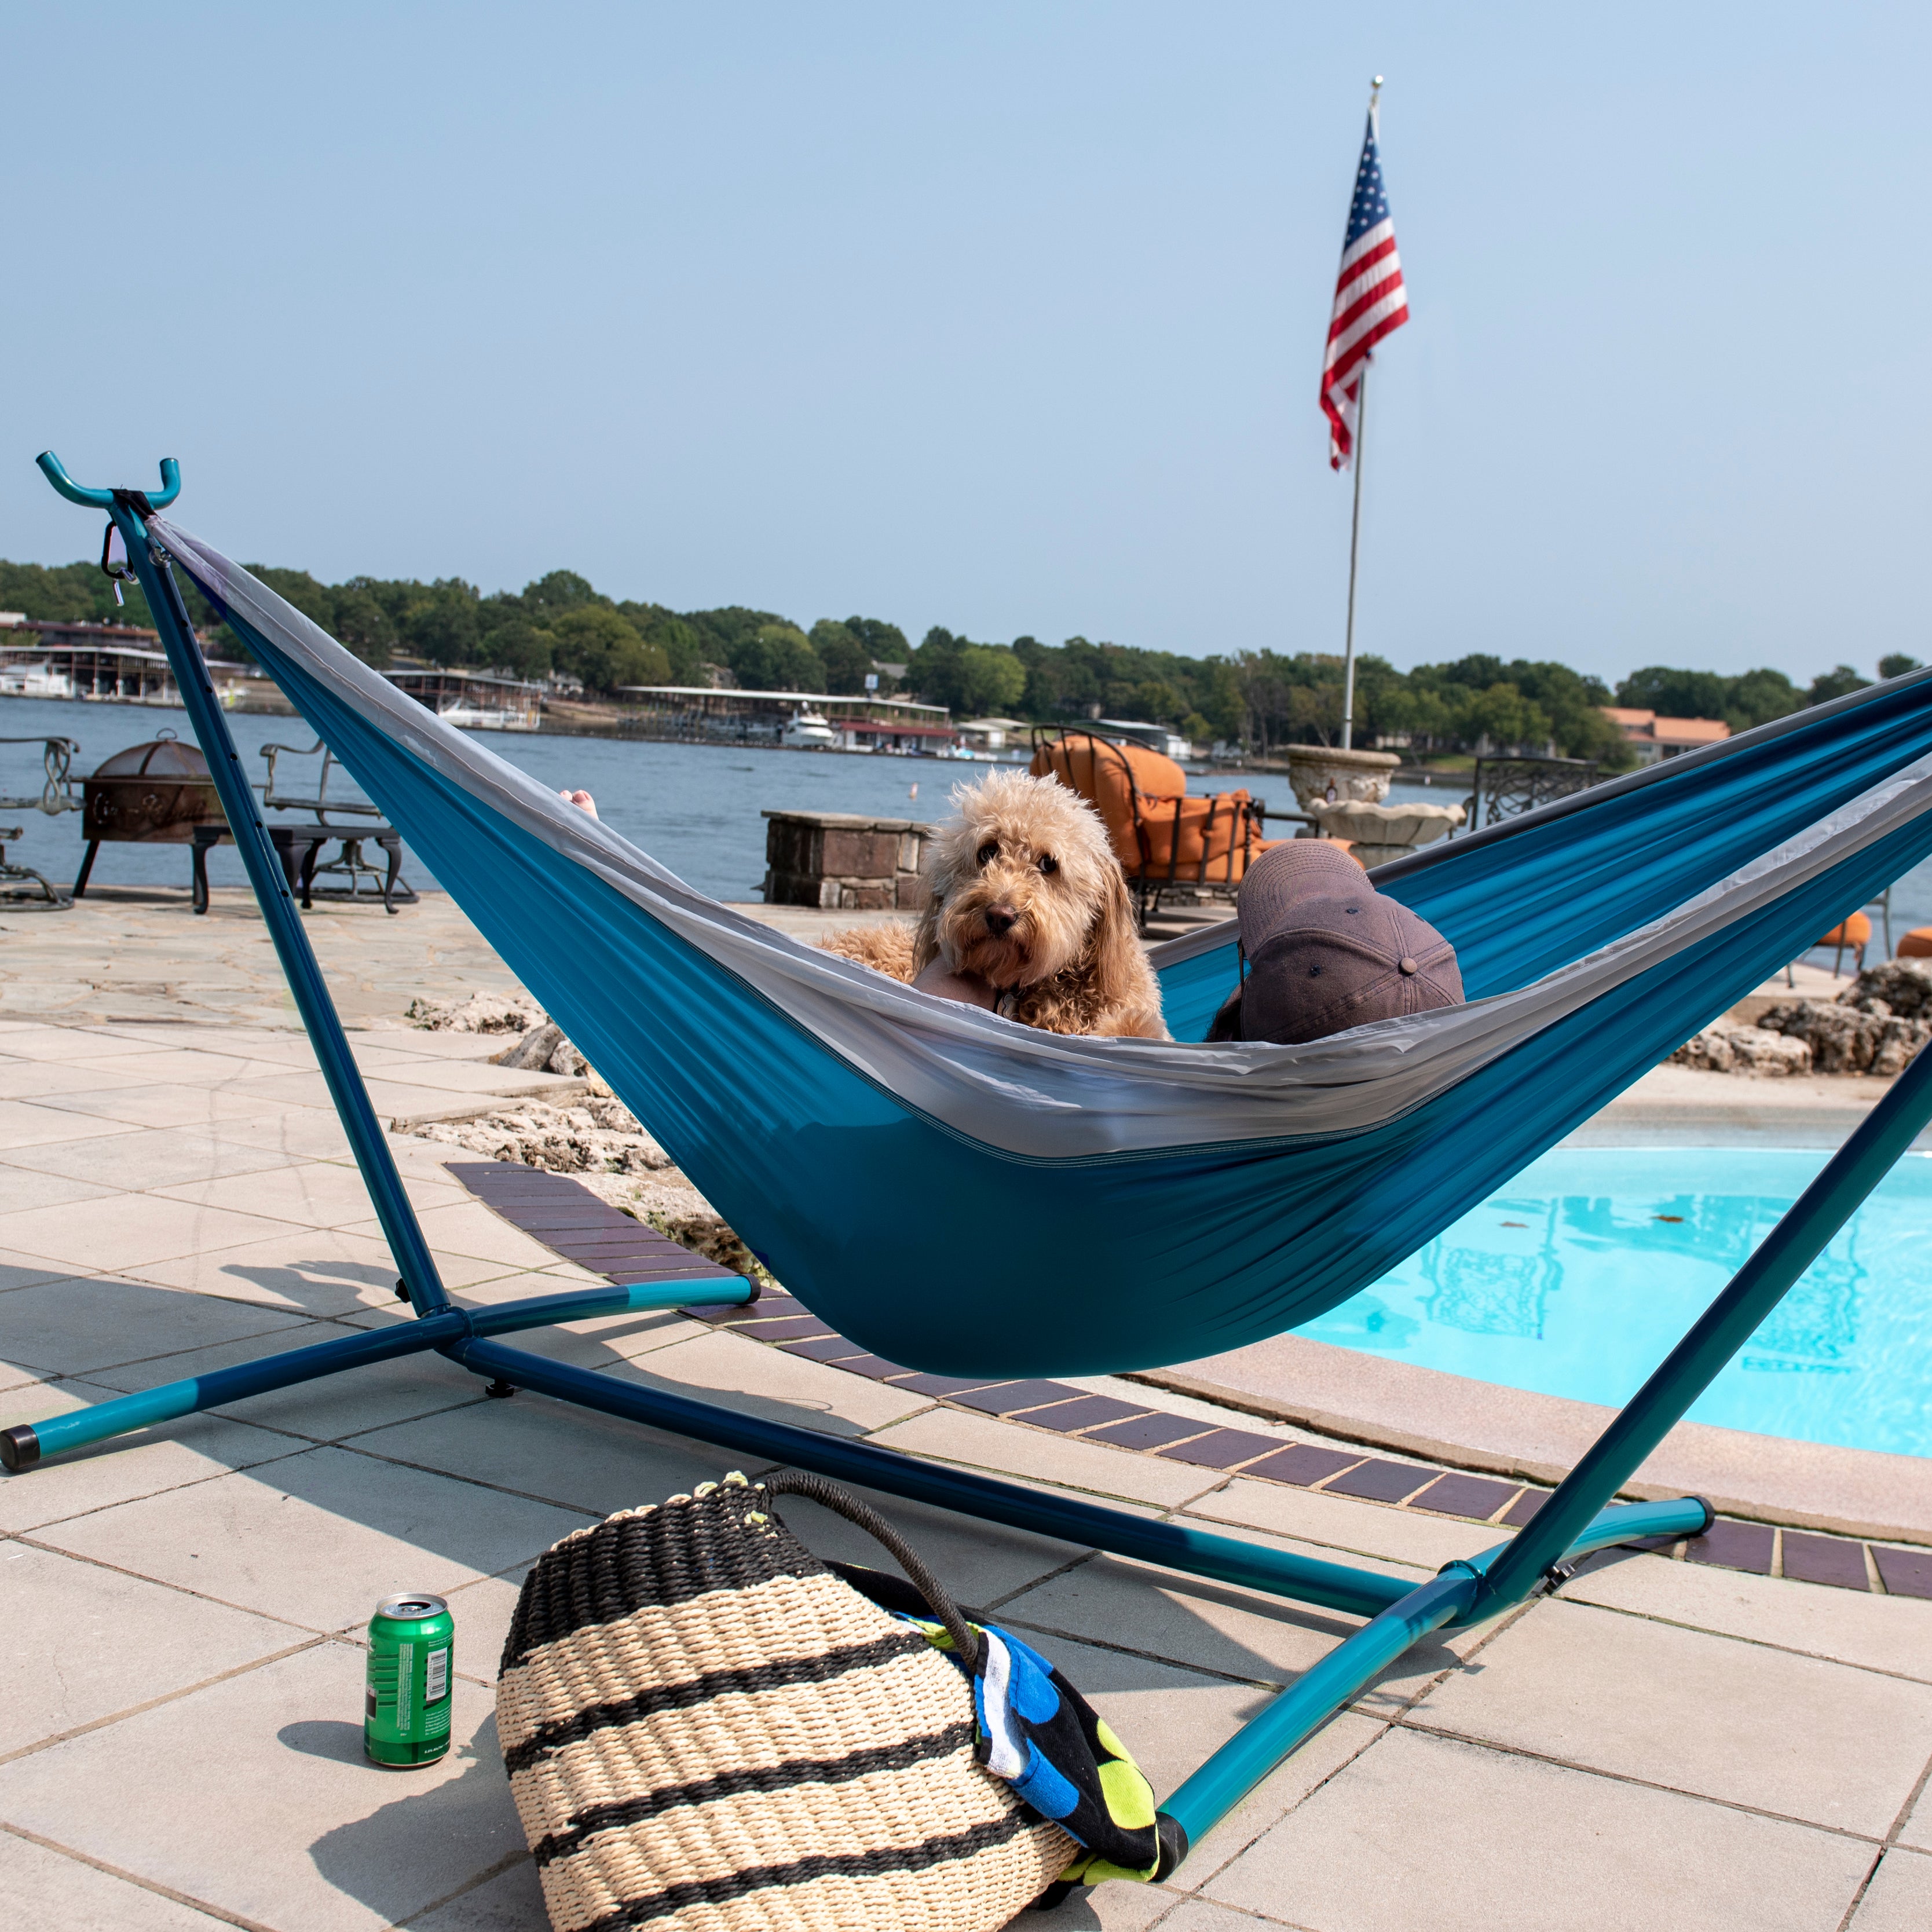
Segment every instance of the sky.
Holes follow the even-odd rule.
[[[1560,658],[1613,681],[1640,664],[1816,671],[1932,648],[1923,592],[1932,399],[1924,224],[1932,121],[1916,106],[1932,38],[1924,6],[1094,4],[764,4],[139,8],[109,3],[7,9],[0,47],[15,106],[5,166],[13,268],[0,328],[0,556],[61,562],[98,549],[94,518],[53,497],[31,460],[52,446],[83,483],[143,485],[164,454],[182,463],[182,524],[231,556],[344,576],[462,577],[490,590],[568,567],[610,594],[692,608],[739,602],[812,620],[859,614],[988,639],[1089,638],[1187,653],[1342,646],[1351,485],[1329,470],[1318,374],[1371,74],[1384,74],[1382,153],[1413,317],[1378,352],[1369,396],[1358,645],[1405,667],[1476,652]]]

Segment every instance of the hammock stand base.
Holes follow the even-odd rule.
[[[505,1345],[501,1334],[592,1316],[675,1306],[692,1298],[690,1286],[646,1284],[555,1294],[482,1309],[451,1303],[395,1168],[232,741],[172,572],[148,542],[144,519],[178,494],[178,467],[164,461],[159,495],[76,486],[50,452],[39,464],[60,494],[112,518],[147,598],[272,938],[407,1293],[415,1320],[110,1400],[75,1414],[0,1432],[0,1464],[19,1474],[52,1456],[273,1390],[433,1349],[502,1392],[526,1390],[773,1462],[790,1465],[964,1514],[1368,1620],[1212,1754],[1161,1807],[1195,1844],[1301,1744],[1408,1650],[1439,1630],[1484,1622],[1562,1583],[1582,1557],[1621,1542],[1702,1533],[1714,1514],[1701,1498],[1613,1506],[1611,1500],[1932,1118],[1932,1055],[1920,1054],[1616,1419],[1514,1540],[1444,1569],[1421,1586],[1177,1524],[1162,1522],[662,1391],[641,1389]],[[706,1286],[706,1302],[752,1300],[749,1282],[738,1294]]]

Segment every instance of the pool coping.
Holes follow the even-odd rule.
[[[1616,1415],[1610,1407],[1504,1387],[1412,1364],[1387,1360],[1290,1334],[1172,1367],[1137,1372],[1124,1378],[1331,1436],[1480,1472],[1546,1484],[1559,1480]],[[1932,1460],[1796,1440],[1687,1421],[1673,1430],[1622,1492],[1642,1500],[1701,1494],[1724,1513],[1774,1525],[1932,1546]]]

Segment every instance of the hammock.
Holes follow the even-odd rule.
[[[1261,1339],[1319,1316],[1414,1252],[1932,848],[1932,670],[1894,680],[1380,869],[1376,883],[1436,924],[1456,944],[1470,1001],[1294,1048],[1053,1036],[923,994],[779,934],[691,890],[636,847],[406,697],[239,566],[158,516],[148,526],[604,1077],[777,1277],[826,1323],[891,1360],[944,1372],[1012,1376],[1120,1371],[1191,1359]],[[1156,953],[1176,1038],[1198,1040],[1237,972],[1232,921]]]

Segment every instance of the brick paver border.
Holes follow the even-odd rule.
[[[1344,1445],[1289,1442],[1040,1378],[956,1378],[921,1372],[871,1353],[818,1319],[782,1288],[768,1283],[759,1300],[749,1304],[693,1304],[681,1312],[716,1328],[970,1412],[1136,1454],[1402,1510],[1518,1528],[1534,1516],[1550,1490],[1425,1463],[1396,1460]],[[562,1256],[618,1283],[688,1273],[697,1277],[722,1271],[689,1268],[689,1252],[640,1222],[613,1251],[594,1252],[585,1244],[589,1228],[614,1226],[617,1210],[572,1178],[505,1162],[448,1162],[448,1172],[502,1218]],[[1700,1538],[1644,1545],[1696,1563],[1844,1588],[1932,1599],[1932,1552],[1724,1518]]]

